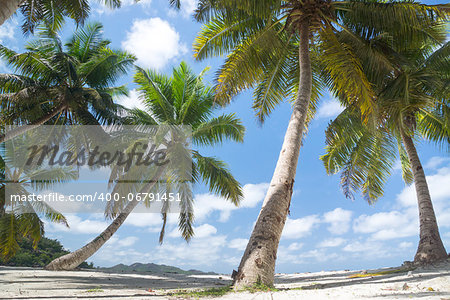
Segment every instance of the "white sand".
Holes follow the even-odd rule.
[[[222,287],[230,284],[230,278],[226,275],[212,275],[192,276],[168,274],[163,276],[156,276],[136,274],[118,274],[88,271],[69,271],[55,272],[29,268],[18,268],[0,267],[0,299],[184,299],[189,297],[166,296],[167,289],[178,289],[212,287]],[[412,271],[412,274],[400,273],[379,276],[360,278],[348,278],[359,271],[332,271],[312,273],[286,274],[277,274],[276,279],[276,288],[280,290],[276,292],[240,293],[229,293],[219,299],[365,299],[441,299],[450,300],[450,261],[434,267]],[[373,269],[367,272],[375,272]]]

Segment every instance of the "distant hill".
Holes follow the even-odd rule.
[[[0,265],[9,266],[32,267],[43,267],[49,263],[56,258],[57,258],[70,252],[66,250],[58,240],[50,239],[44,237],[39,241],[36,249],[33,248],[31,239],[23,238],[19,241],[19,246],[20,248],[16,255],[7,261],[5,261],[0,258]],[[91,262],[90,264],[83,262],[80,266],[80,268],[86,268],[90,269],[95,268]]]
[[[146,273],[159,274],[170,273],[174,274],[197,275],[203,275],[207,274],[212,275],[218,274],[213,272],[204,272],[197,270],[183,270],[179,268],[171,266],[154,264],[155,263],[149,263],[145,264],[141,263],[135,263],[130,265],[119,264],[109,268],[101,267],[97,268],[97,270],[114,273]]]

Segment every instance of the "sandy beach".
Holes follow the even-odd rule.
[[[24,268],[0,267],[0,299],[195,299],[196,296],[179,294],[180,291],[224,287],[230,284],[232,279],[227,275],[190,275],[166,274],[157,276],[138,274],[121,274],[92,271],[69,271],[53,272],[40,269]],[[325,271],[313,273],[276,274],[275,285],[277,291],[255,292],[231,292],[217,299],[397,299],[450,299],[450,261],[435,266],[411,271],[391,273],[392,269],[341,271]],[[371,276],[370,274],[380,272],[384,275]]]

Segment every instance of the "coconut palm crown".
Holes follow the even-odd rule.
[[[87,124],[92,125],[115,122],[118,110],[118,106],[114,102],[113,97],[117,95],[127,95],[127,90],[125,86],[113,86],[118,78],[123,75],[132,67],[135,57],[124,51],[114,50],[109,47],[110,42],[102,37],[103,27],[100,23],[93,23],[77,30],[69,41],[63,46],[57,34],[47,27],[41,28],[36,39],[28,44],[24,53],[18,53],[0,44],[0,55],[16,73],[10,74],[0,74],[0,107],[3,113],[0,120],[2,125],[9,124],[38,126],[42,124]],[[4,141],[6,136],[1,136],[0,141]],[[11,133],[10,138],[16,136]]]
[[[227,140],[242,142],[245,129],[239,119],[233,114],[227,114],[215,115],[215,109],[213,88],[204,83],[203,79],[206,69],[196,76],[186,63],[182,62],[169,76],[150,70],[145,70],[138,67],[133,80],[138,86],[139,97],[145,109],[136,108],[128,111],[123,121],[124,124],[142,126],[189,126],[192,131],[192,144],[193,148],[208,146],[216,146]],[[172,179],[168,179],[162,174],[152,178],[151,182],[159,181],[163,184],[151,184],[150,189],[163,193],[173,192],[182,194],[178,222],[178,227],[183,238],[189,241],[194,234],[194,200],[191,188],[192,183],[204,182],[211,192],[220,196],[238,206],[243,195],[241,187],[223,161],[217,158],[202,155],[200,149],[192,149],[186,154],[192,156],[192,173],[190,182],[173,183]],[[105,215],[114,221],[97,237],[80,249],[54,260],[46,268],[51,270],[72,269],[76,267],[96,252],[120,227],[139,202],[135,201],[124,204],[119,201],[107,206]],[[163,242],[168,213],[164,208],[161,212],[163,222],[159,242]],[[183,168],[179,168],[178,172],[183,172]]]
[[[450,52],[450,44],[445,42],[445,28],[441,27],[442,37],[434,43],[424,43],[406,49],[396,41],[391,41],[392,50],[386,58],[390,63],[391,69],[386,69],[384,74],[374,74],[372,66],[365,66],[365,71],[373,80],[376,93],[376,111],[367,123],[362,122],[360,112],[357,107],[349,107],[330,123],[326,135],[326,154],[321,157],[329,174],[341,173],[341,186],[346,197],[354,199],[353,193],[360,190],[367,201],[371,204],[383,195],[383,187],[391,173],[398,156],[400,160],[404,179],[407,184],[415,183],[419,210],[420,232],[419,246],[414,261],[419,264],[436,262],[447,257],[439,232],[428,186],[415,144],[420,137],[435,143],[448,151],[450,146],[450,110],[449,106]]]
[[[198,59],[227,54],[225,62],[217,72],[215,89],[217,103],[228,104],[233,97],[245,89],[254,88],[253,106],[260,121],[264,120],[281,101],[291,99],[293,109],[277,164],[259,216],[238,269],[234,274],[234,288],[238,289],[258,283],[273,285],[278,245],[289,210],[300,149],[306,127],[314,112],[315,105],[323,88],[327,88],[346,105],[357,105],[366,121],[374,109],[375,92],[368,77],[363,71],[362,62],[357,53],[358,48],[371,54],[371,62],[376,70],[384,65],[384,52],[383,37],[387,35],[391,38],[409,43],[436,38],[433,24],[445,22],[448,12],[448,5],[436,6],[423,5],[412,1],[384,1],[362,0],[339,1],[323,0],[289,1],[267,0],[200,0],[195,16],[198,20],[206,22],[194,43],[194,55]]]

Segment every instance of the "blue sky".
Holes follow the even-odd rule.
[[[400,171],[396,169],[386,186],[385,196],[371,207],[359,196],[352,202],[342,195],[339,185],[339,176],[327,176],[319,157],[324,151],[324,131],[329,121],[340,112],[341,108],[328,94],[322,98],[318,116],[312,123],[300,156],[291,208],[279,249],[277,272],[299,272],[344,269],[359,269],[398,265],[407,260],[412,260],[418,243],[418,224],[414,188],[402,183]],[[244,187],[245,197],[241,207],[237,208],[216,196],[210,194],[204,185],[195,186],[196,202],[196,237],[188,244],[181,239],[176,229],[176,215],[170,218],[165,242],[161,247],[157,242],[161,222],[158,214],[133,214],[106,245],[91,260],[98,266],[109,266],[119,263],[150,262],[174,265],[182,268],[229,273],[237,267],[256,218],[277,160],[291,111],[289,103],[281,104],[263,125],[258,124],[251,108],[252,95],[250,90],[238,96],[230,106],[218,112],[235,112],[242,120],[247,129],[244,144],[225,143],[220,147],[201,149],[204,154],[217,156],[228,163],[233,173]],[[166,1],[144,0],[137,4],[130,0],[125,0],[122,9],[111,11],[95,3],[90,20],[104,23],[104,35],[111,40],[113,47],[127,50],[136,54],[140,66],[168,72],[182,60],[187,61],[197,73],[208,66],[212,67],[206,79],[212,81],[215,71],[224,59],[220,58],[196,62],[192,58],[192,43],[200,27],[190,16],[195,0],[183,0],[181,13],[169,9]],[[417,146],[427,174],[443,241],[447,249],[450,250],[450,158],[448,154],[424,142]],[[101,214],[68,214],[71,230],[58,225],[46,224],[46,236],[60,240],[67,249],[74,250],[82,246],[103,230],[108,224]],[[0,27],[0,43],[20,51],[24,41],[16,18]],[[130,97],[117,100],[128,107],[139,106],[130,75],[121,79],[121,83],[129,83]],[[67,37],[75,27],[69,21],[62,35]],[[6,66],[0,62],[0,72],[8,71]]]

